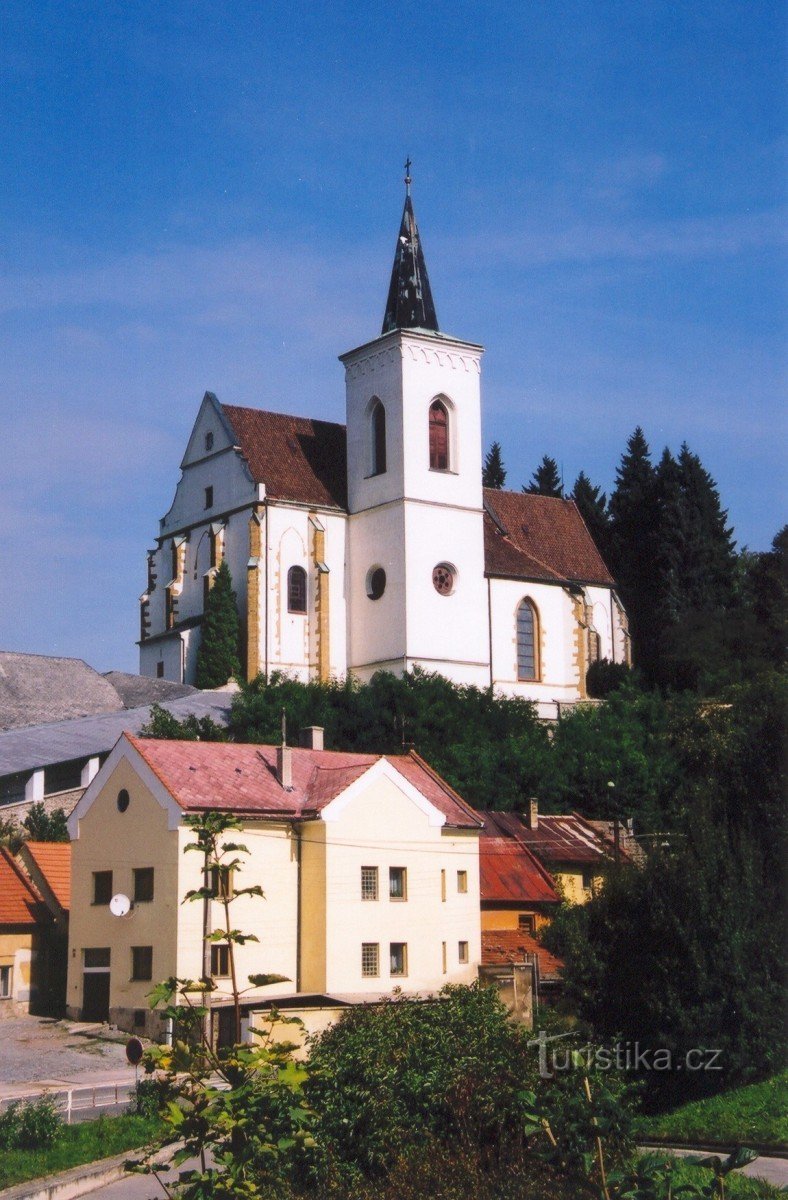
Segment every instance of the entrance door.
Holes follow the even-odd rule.
[[[82,1021],[103,1022],[108,1020],[109,1015],[110,971],[93,971],[83,973],[83,994]]]

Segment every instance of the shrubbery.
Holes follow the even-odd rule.
[[[47,1098],[42,1098],[28,1103],[12,1102],[0,1116],[0,1149],[7,1150],[28,1149],[33,1150],[46,1148],[53,1145],[62,1137],[63,1121],[53,1101]]]

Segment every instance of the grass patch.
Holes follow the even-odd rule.
[[[636,1135],[694,1143],[756,1143],[763,1146],[782,1148],[788,1146],[788,1071],[771,1079],[746,1086],[700,1101],[689,1103],[670,1112],[639,1119]]]
[[[0,1188],[68,1170],[76,1166],[97,1161],[145,1145],[154,1139],[160,1128],[159,1121],[131,1114],[113,1117],[101,1117],[96,1120],[64,1127],[62,1136],[55,1145],[41,1150],[5,1150],[0,1158]]]
[[[732,1200],[770,1200],[784,1195],[780,1188],[761,1180],[741,1175],[738,1171],[725,1176],[725,1195]],[[675,1189],[682,1185],[694,1185],[698,1187],[707,1187],[713,1178],[712,1172],[706,1168],[688,1166],[679,1162],[673,1180],[673,1185]]]

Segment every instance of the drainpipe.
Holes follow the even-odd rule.
[[[293,828],[296,839],[297,885],[297,913],[296,946],[296,992],[301,993],[302,930],[302,832],[300,824],[294,824]]]
[[[264,604],[265,625],[264,642],[264,677],[267,684],[269,677],[269,525],[270,515],[268,499],[264,500],[265,520],[264,574],[265,599]]]
[[[488,642],[489,662],[490,694],[493,695],[494,683],[493,660],[492,612],[491,611],[491,581],[489,575],[487,579],[488,603]]]
[[[611,662],[615,663],[616,660],[615,655],[615,604],[612,588],[609,594],[610,598],[610,614],[611,636]]]

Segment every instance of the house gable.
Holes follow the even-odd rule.
[[[119,763],[127,762],[151,796],[167,813],[167,827],[169,831],[175,830],[182,824],[183,812],[159,778],[124,734],[118,741],[105,762],[74,808],[67,822],[71,841],[79,840],[80,833],[80,822],[87,814],[104,789]]]
[[[380,779],[386,779],[416,807],[427,820],[428,826],[439,828],[446,824],[446,817],[411,783],[384,757],[379,760],[332,801],[322,809],[320,816],[322,821],[329,824],[340,820],[350,806],[367,792],[372,785]]]

